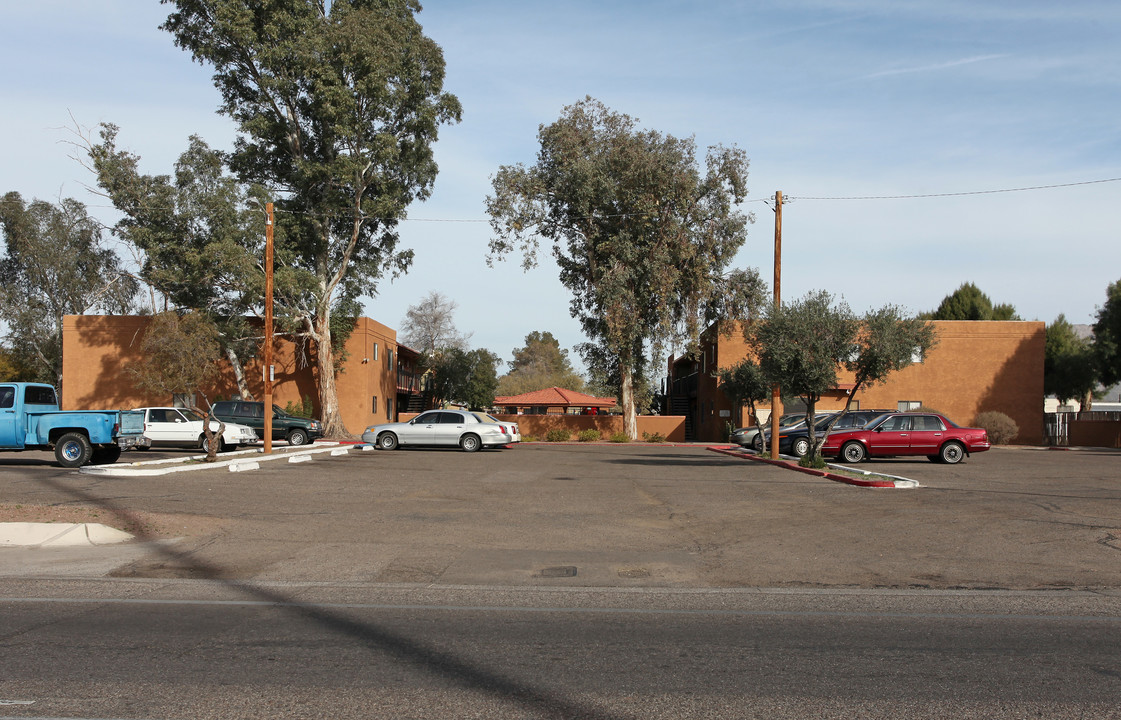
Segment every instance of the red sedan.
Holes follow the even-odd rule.
[[[822,448],[823,455],[835,455],[844,462],[857,463],[869,457],[905,456],[909,455],[926,456],[932,461],[953,464],[959,462],[968,454],[987,450],[991,448],[985,429],[959,427],[942,415],[930,413],[899,412],[886,414],[860,429],[831,433]]]

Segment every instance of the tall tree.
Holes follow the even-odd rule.
[[[1043,377],[1045,395],[1053,395],[1062,403],[1072,400],[1079,400],[1081,410],[1089,410],[1092,404],[1093,394],[1098,382],[1099,369],[1094,344],[1079,335],[1061,313],[1053,322],[1046,327],[1045,340],[1044,372]]]
[[[965,282],[955,291],[944,298],[937,309],[930,315],[930,319],[939,320],[1020,320],[1012,304],[993,305],[992,300],[973,283]]]
[[[568,358],[568,351],[560,347],[559,341],[549,332],[533,331],[525,336],[525,346],[514,350],[509,372],[499,378],[498,395],[515,395],[552,387],[560,387],[582,392],[585,385],[584,380],[574,368]]]
[[[142,251],[141,277],[175,307],[203,312],[215,324],[224,355],[233,369],[242,398],[252,398],[242,366],[247,359],[257,353],[260,333],[247,325],[245,316],[261,309],[264,283],[262,230],[264,191],[260,185],[246,186],[225,172],[222,155],[195,135],[176,164],[174,177],[143,175],[139,169],[140,157],[116,147],[117,126],[102,124],[99,142],[86,145],[100,188],[123,214],[113,232]],[[292,272],[279,272],[278,315],[284,316],[294,294]]]
[[[816,448],[815,427],[815,408],[822,395],[837,386],[837,374],[842,362],[852,357],[856,348],[858,321],[846,303],[833,304],[833,297],[825,291],[815,291],[796,301],[766,308],[763,319],[745,328],[759,355],[759,363],[764,375],[771,383],[780,385],[784,394],[801,397],[806,404],[810,446]]]
[[[453,348],[467,350],[469,336],[459,332],[454,321],[454,313],[458,306],[456,302],[434,289],[426,295],[420,302],[407,308],[401,327],[401,338],[404,344],[421,352],[424,357],[429,360],[435,357],[442,350]]]
[[[491,240],[489,262],[520,249],[525,270],[534,267],[541,239],[549,243],[560,268],[560,281],[572,292],[570,311],[608,364],[617,366],[625,433],[637,439],[634,381],[651,357],[660,357],[667,342],[679,339],[695,343],[700,331],[724,311],[741,304],[727,301],[731,296],[751,297],[753,289],[739,273],[734,280],[724,273],[744,242],[749,218],[733,208],[745,199],[748,161],[737,148],[711,147],[703,174],[698,166],[694,141],[638,129],[634,118],[614,112],[590,97],[564,109],[559,120],[538,130],[540,148],[535,166],[502,166],[493,179],[494,194],[486,199],[495,237]]]
[[[424,35],[415,15],[421,10],[418,0],[298,0],[162,0],[176,6],[163,26],[196,61],[214,66],[214,81],[223,96],[220,111],[237,121],[240,133],[230,158],[231,168],[245,182],[259,182],[283,194],[276,207],[284,215],[291,238],[289,262],[313,276],[298,320],[313,345],[325,432],[345,434],[337,397],[335,313],[352,313],[360,296],[375,294],[380,278],[407,271],[413,252],[399,249],[397,227],[411,202],[429,197],[438,170],[431,150],[441,124],[460,120],[461,107],[454,95],[443,92],[444,62],[440,46]]]
[[[1121,381],[1121,280],[1110,284],[1107,288],[1105,304],[1098,309],[1095,323],[1093,327],[1094,335],[1094,351],[1098,361],[1098,369],[1101,382],[1109,387]]]
[[[103,243],[100,223],[88,216],[85,205],[73,199],[63,199],[57,205],[38,200],[26,204],[18,192],[9,192],[0,201],[0,224],[6,251],[0,259],[0,318],[8,327],[8,347],[33,374],[35,379],[62,387],[62,317],[95,311],[128,313],[139,284],[123,269],[117,254]]]

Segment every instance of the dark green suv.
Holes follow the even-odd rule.
[[[289,415],[277,406],[273,405],[272,440],[287,440],[290,445],[303,445],[323,436],[323,427],[320,421]],[[232,422],[250,426],[256,430],[259,436],[264,436],[264,404],[259,401],[216,401],[211,408],[211,415],[224,422]]]

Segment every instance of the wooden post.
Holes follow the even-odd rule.
[[[273,370],[273,263],[274,204],[270,202],[266,204],[265,284],[264,311],[265,311],[263,349],[264,395],[263,399],[264,443],[263,450],[264,454],[271,454],[272,442]]]
[[[781,236],[782,214],[782,191],[776,191],[775,198],[774,270],[774,303],[776,311],[781,308]],[[770,454],[771,458],[777,460],[779,456],[779,435],[780,431],[779,420],[782,411],[780,387],[776,384],[772,389],[771,416],[771,441]]]

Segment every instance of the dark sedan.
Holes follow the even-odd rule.
[[[781,453],[802,457],[810,451],[810,445],[808,428],[804,423],[780,432],[779,449]],[[832,428],[831,433],[860,429],[874,420],[891,411],[885,410],[854,410],[845,413],[837,418]],[[815,441],[820,441],[826,430],[837,415],[832,412],[815,418]]]
[[[836,456],[845,462],[857,463],[869,457],[912,456],[927,456],[931,461],[951,464],[958,463],[969,454],[989,450],[991,446],[985,429],[959,427],[942,415],[933,413],[908,413],[901,412],[887,414],[860,429],[831,433],[822,449],[823,454]]]

